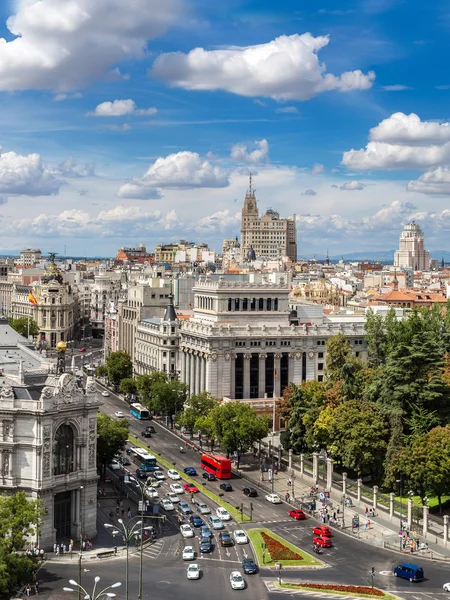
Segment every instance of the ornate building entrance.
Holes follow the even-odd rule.
[[[54,500],[54,528],[56,531],[56,540],[61,540],[65,538],[70,538],[72,534],[71,527],[72,506],[71,505],[72,491],[65,491],[55,495]]]

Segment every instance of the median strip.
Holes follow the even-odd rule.
[[[167,468],[176,470],[182,479],[187,482],[192,483],[198,487],[199,491],[219,505],[227,510],[230,514],[238,523],[249,522],[251,521],[250,517],[243,513],[242,516],[240,510],[236,509],[236,507],[225,501],[219,496],[210,490],[203,484],[197,482],[178,469],[174,464],[161,457],[161,455],[152,450],[151,447],[143,443],[138,439],[132,436],[129,436],[129,440],[135,445],[149,450],[157,459],[159,463]]]
[[[311,555],[301,550],[296,546],[266,528],[257,528],[253,529],[248,529],[247,533],[251,542],[260,567],[269,566],[274,566],[278,564],[287,567],[300,567],[323,566],[323,563],[315,558]]]
[[[326,584],[304,583],[284,583],[274,582],[275,587],[281,590],[286,589],[304,591],[337,595],[352,596],[358,598],[365,598],[374,597],[381,598],[384,600],[398,600],[398,597],[387,593],[377,588],[372,588],[368,586],[343,585],[339,584]]]

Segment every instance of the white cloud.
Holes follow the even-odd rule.
[[[340,190],[351,191],[361,190],[365,187],[361,182],[354,180],[352,181],[346,182],[339,188]]]
[[[43,0],[39,1],[23,0],[16,2],[16,13],[7,20],[7,27],[14,38],[10,41],[0,38],[0,90],[7,91],[30,89],[51,89],[62,93],[81,88],[107,73],[111,67],[121,61],[145,57],[148,40],[160,35],[182,15],[181,3],[177,0],[134,0],[128,3],[121,0]]]
[[[269,151],[269,142],[265,139],[260,140],[255,140],[256,149],[252,151],[248,150],[246,145],[242,144],[237,144],[232,147],[230,156],[233,160],[250,164],[257,164],[267,159]]]
[[[323,164],[318,163],[314,163],[314,164],[311,170],[311,174],[314,176],[316,176],[322,174],[325,170],[325,168]]]
[[[396,84],[392,85],[386,85],[381,88],[385,91],[402,91],[414,89],[408,86],[400,84]]]
[[[144,181],[140,180],[133,180],[120,186],[115,195],[120,198],[149,200],[156,199],[160,199],[162,196],[161,191],[151,185],[146,185]]]
[[[194,228],[198,231],[202,232],[206,231],[221,232],[230,228],[231,227],[239,228],[241,221],[241,213],[239,212],[233,214],[232,215],[228,209],[216,212],[211,215],[202,218],[198,221],[198,225]]]
[[[104,117],[115,117],[127,115],[152,115],[158,113],[157,109],[153,107],[145,109],[138,109],[135,103],[132,99],[125,99],[121,100],[117,99],[111,102],[107,101],[103,102],[98,105],[93,112],[87,114],[91,116]]]
[[[127,123],[124,123],[119,125],[115,124],[109,124],[104,126],[107,130],[119,132],[126,132],[131,130],[132,129],[131,125]]]
[[[338,76],[326,72],[326,66],[320,63],[317,53],[330,42],[328,36],[313,37],[309,32],[301,35],[296,34],[289,36],[283,35],[265,44],[245,47],[235,47],[209,51],[199,47],[186,54],[179,52],[159,55],[153,64],[152,73],[173,86],[191,90],[223,90],[247,97],[270,97],[277,100],[307,100],[320,93],[333,90],[344,92],[355,90],[364,90],[371,87],[375,76],[373,72],[364,75],[360,70],[345,72]]]
[[[399,112],[393,114],[378,125],[370,130],[369,137],[371,141],[377,141],[400,145],[417,146],[424,146],[444,144],[450,140],[450,122],[439,123],[434,121],[421,121],[420,117],[414,113],[408,115]]]
[[[95,175],[95,165],[91,163],[87,163],[83,165],[78,165],[72,157],[68,157],[66,160],[59,164],[57,168],[51,172],[55,175],[63,177],[72,178],[90,177]]]
[[[0,205],[3,205],[7,203],[8,202],[8,198],[5,196],[0,196]]]
[[[54,102],[58,102],[66,100],[77,99],[81,98],[82,94],[78,92],[70,94],[66,93],[60,93],[55,95],[53,99]]]
[[[275,111],[276,113],[289,114],[296,114],[299,112],[298,111],[297,107],[293,106],[286,106],[288,107],[284,107],[276,108]]]
[[[316,196],[317,194],[317,193],[314,189],[310,188],[308,188],[304,192],[303,191],[301,195],[306,196]]]
[[[427,172],[420,176],[417,180],[408,182],[407,191],[416,192],[433,195],[450,195],[450,169],[447,167],[440,167],[432,171]]]
[[[209,161],[202,158],[196,152],[185,151],[158,158],[148,169],[142,178],[136,178],[121,186],[117,192],[118,196],[122,198],[140,198],[145,199],[150,197],[156,187],[170,189],[211,188],[227,187],[229,183],[229,176],[224,170],[217,166],[213,166]]]
[[[0,155],[0,194],[13,194],[35,196],[58,194],[60,188],[64,183],[64,181],[56,178],[52,172],[43,165],[41,158],[39,154],[30,154],[26,156],[20,155],[13,152],[7,152]]]

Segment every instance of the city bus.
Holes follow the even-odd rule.
[[[143,420],[149,420],[150,418],[149,410],[140,404],[138,403],[134,403],[130,405],[130,413],[137,418]]]
[[[153,471],[158,469],[157,464],[156,457],[152,455],[146,450],[142,448],[137,447],[132,449],[132,453],[136,458],[140,465],[140,468],[146,471]]]
[[[207,472],[215,475],[219,479],[229,479],[232,477],[231,464],[231,460],[221,455],[203,454],[201,460],[201,468]]]

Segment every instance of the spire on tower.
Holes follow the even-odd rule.
[[[249,195],[253,194],[252,193],[252,174],[250,171],[249,178]]]

